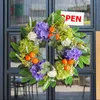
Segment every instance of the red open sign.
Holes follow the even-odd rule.
[[[69,25],[84,25],[84,13],[78,12],[66,12],[62,11],[61,16],[65,17],[65,23]]]

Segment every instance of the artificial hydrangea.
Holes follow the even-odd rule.
[[[49,27],[48,23],[42,22],[38,22],[36,25],[34,30],[37,35],[39,39],[44,40],[48,38],[49,31]]]
[[[56,77],[57,73],[54,67],[53,66],[53,70],[49,71],[47,74],[48,76],[53,78]]]
[[[70,60],[71,59],[78,60],[82,53],[82,51],[77,48],[74,48],[70,50],[65,49],[64,52],[63,56],[67,59]]]
[[[41,71],[43,68],[42,69],[42,64],[45,62],[43,61],[39,62],[38,64],[32,65],[31,70],[30,68],[30,73],[31,71],[32,75],[36,80],[37,81],[42,80],[44,76],[45,75],[41,73]]]
[[[27,36],[29,40],[36,41],[37,36],[36,33],[32,32],[28,33],[28,36]]]
[[[68,38],[65,39],[65,40],[61,42],[62,46],[70,46],[71,42],[72,41]]]

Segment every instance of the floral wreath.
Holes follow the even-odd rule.
[[[77,66],[78,67],[83,68],[85,64],[86,65],[89,65],[90,63],[90,56],[89,43],[86,43],[83,38],[87,36],[87,34],[86,33],[78,32],[79,28],[72,28],[67,25],[64,23],[65,21],[64,17],[61,16],[61,11],[57,11],[57,12],[51,14],[47,19],[42,22],[38,22],[31,20],[30,19],[26,27],[21,27],[21,40],[17,43],[11,42],[11,45],[14,51],[10,52],[10,55],[9,55],[12,61],[17,62],[15,61],[19,61],[22,63],[17,67],[21,69],[22,70],[18,73],[23,76],[21,80],[23,82],[27,82],[32,85],[37,83],[39,87],[40,86],[43,87],[43,91],[45,91],[49,86],[53,87],[57,86],[56,85],[57,80],[62,80],[65,84],[66,85],[72,85],[73,79],[74,76],[78,76]],[[49,46],[53,46],[56,51],[57,56],[56,57],[53,65],[48,61],[42,57],[40,50],[41,47],[45,47],[46,43]]]

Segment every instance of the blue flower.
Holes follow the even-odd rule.
[[[39,64],[32,65],[31,70],[30,68],[30,73],[31,71],[32,75],[36,80],[37,81],[42,80],[44,76],[43,73],[42,75],[40,71],[42,70],[42,66],[41,66],[45,61],[44,60],[38,63]]]
[[[45,40],[48,38],[49,31],[49,27],[48,23],[42,22],[38,22],[35,27],[34,30],[37,35],[38,39]]]
[[[77,48],[74,48],[70,50],[66,50],[65,48],[63,56],[67,59],[70,60],[71,59],[78,60],[82,53],[82,51]]]

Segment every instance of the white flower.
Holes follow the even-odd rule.
[[[65,39],[65,40],[61,42],[62,46],[69,46],[71,44],[71,40],[68,38]]]
[[[50,77],[56,77],[57,73],[54,67],[53,66],[53,70],[48,72],[47,75]]]
[[[35,45],[39,45],[41,42],[41,40],[39,39],[35,39],[34,43],[35,41]]]
[[[32,32],[31,31],[28,35],[28,39],[34,41],[35,41],[37,37],[36,33]]]

